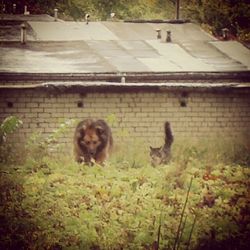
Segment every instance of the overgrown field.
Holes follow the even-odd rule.
[[[215,162],[210,164],[204,157],[203,153],[194,148],[176,149],[171,164],[152,168],[149,163],[138,158],[138,154],[129,157],[117,157],[109,162],[105,167],[80,165],[64,158],[43,157],[38,160],[30,157],[22,164],[1,164],[0,169],[1,178],[0,185],[1,190],[0,227],[0,249],[7,249],[247,249],[249,245],[250,227],[250,195],[249,191],[250,177],[250,169],[245,166]]]
[[[23,124],[17,117],[7,117],[0,126],[0,249],[54,249],[91,249],[95,250],[142,249],[174,249],[205,249],[226,249],[239,250],[248,249],[250,242],[250,168],[249,140],[240,145],[229,141],[221,140],[197,144],[188,142],[174,142],[172,161],[167,165],[152,167],[145,146],[142,142],[121,145],[117,148],[109,162],[104,167],[96,165],[92,167],[75,163],[70,153],[68,155],[55,153],[60,151],[60,144],[56,142],[64,132],[72,125],[72,121],[65,122],[46,139],[38,134],[32,135],[20,152],[13,150],[14,146],[8,143],[8,136]]]

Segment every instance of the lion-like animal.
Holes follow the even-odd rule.
[[[74,149],[75,157],[76,161],[80,163],[83,162],[91,166],[93,163],[101,164],[102,165],[106,159],[108,159],[110,153],[113,145],[113,140],[111,130],[110,128],[104,120],[97,120],[87,119],[78,123],[75,131],[74,138]]]

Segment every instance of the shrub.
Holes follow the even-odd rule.
[[[22,121],[16,117],[14,116],[10,116],[6,118],[5,118],[1,124],[0,127],[0,162],[6,162],[15,160],[13,158],[14,151],[13,153],[13,146],[10,142],[9,144],[8,140],[7,140],[10,134],[11,134],[22,125]]]
[[[62,157],[58,155],[60,151],[64,151],[62,150],[64,146],[61,142],[60,144],[60,139],[64,137],[64,134],[68,132],[76,122],[74,119],[68,119],[61,123],[58,128],[53,131],[50,135],[46,136],[45,136],[41,133],[33,133],[28,139],[25,147],[27,156],[25,157],[28,159],[33,159],[38,162],[41,162],[44,157],[55,155]]]
[[[169,165],[153,168],[148,164],[138,168],[129,167],[121,168],[117,165],[108,164],[105,168],[99,166],[89,167],[72,162],[67,162],[44,158],[41,163],[33,162],[28,162],[20,166],[1,166],[0,194],[2,202],[0,213],[2,223],[0,227],[0,246],[6,249],[62,249],[66,248],[75,249],[199,249],[208,249],[212,244],[214,249],[223,249],[228,243],[235,249],[242,249],[247,248],[250,221],[247,212],[249,208],[248,199],[249,169],[244,167],[221,164],[213,165],[208,169],[197,158],[195,164],[188,164],[186,169],[178,169],[178,163],[173,162]]]
[[[187,2],[184,11],[186,16],[191,19],[197,21],[202,24],[209,25],[214,35],[218,36],[222,36],[221,30],[224,28],[228,28],[231,34],[239,38],[243,41],[249,41],[249,26],[248,26],[250,15],[247,0],[230,1],[226,1],[208,0],[205,1],[201,0],[195,0]]]
[[[7,136],[12,133],[21,125],[22,125],[22,121],[17,118],[18,117],[12,116],[8,116],[10,117],[5,118],[1,125],[0,126],[0,143],[2,144],[7,141]]]

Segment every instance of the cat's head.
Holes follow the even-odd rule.
[[[162,161],[161,147],[159,148],[154,148],[150,146],[150,150],[151,164],[154,166],[160,165]]]

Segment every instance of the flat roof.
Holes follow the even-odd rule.
[[[197,24],[189,23],[157,23],[147,22],[143,23],[123,22],[90,22],[87,26],[86,22],[65,22],[60,20],[55,22],[53,18],[46,15],[30,16],[26,17],[9,15],[7,19],[0,19],[0,74],[6,73],[61,74],[112,73],[120,74],[124,72],[133,73],[148,72],[152,74],[163,72],[241,72],[250,71],[250,50],[237,41],[220,41],[202,30]],[[25,45],[20,44],[20,24],[25,20],[28,33],[28,40]],[[171,42],[166,42],[166,31],[171,31]],[[161,29],[162,39],[157,39],[156,29]]]

